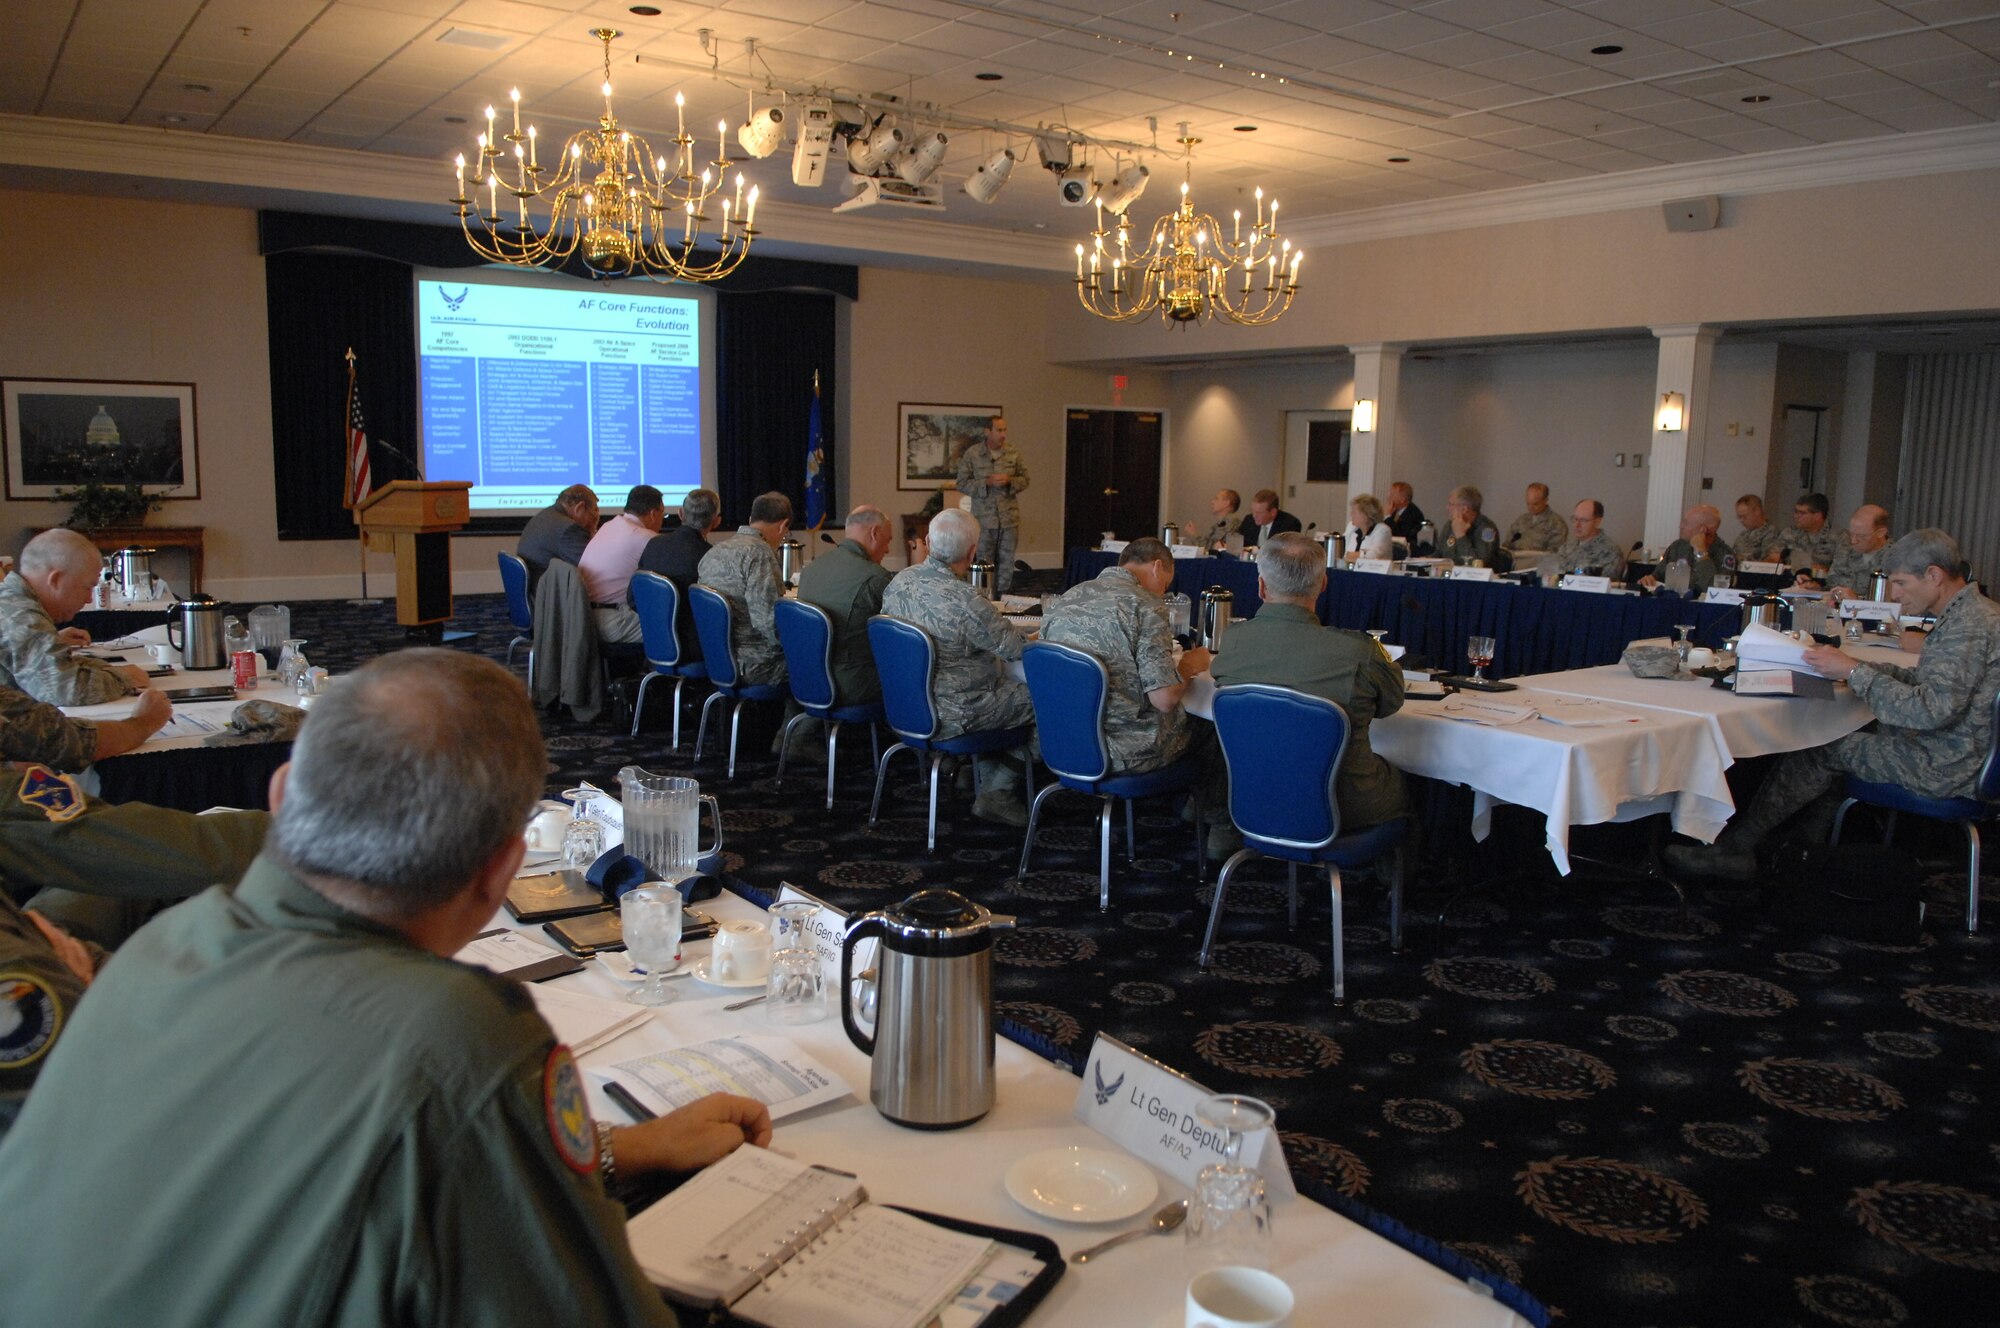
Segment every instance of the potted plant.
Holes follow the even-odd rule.
[[[68,490],[57,490],[55,499],[73,504],[64,524],[71,529],[88,530],[140,526],[148,514],[164,504],[163,493],[147,492],[140,483],[110,484],[90,482]]]

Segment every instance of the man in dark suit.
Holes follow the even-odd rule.
[[[1393,537],[1407,541],[1414,553],[1417,532],[1425,521],[1425,513],[1413,502],[1413,490],[1407,482],[1398,481],[1392,483],[1388,491],[1389,499],[1385,516]]]
[[[555,502],[530,518],[521,535],[516,553],[528,567],[530,596],[551,559],[559,559],[575,564],[579,563],[598,525],[599,515],[598,500],[593,490],[586,485],[574,484],[562,490]]]
[[[672,581],[680,593],[677,629],[684,663],[702,660],[700,644],[692,621],[688,590],[698,579],[700,563],[711,547],[706,536],[719,524],[719,497],[714,491],[698,488],[689,491],[681,505],[679,525],[664,530],[647,543],[641,553],[637,570],[657,573]]]
[[[1262,545],[1271,535],[1290,532],[1299,532],[1303,526],[1297,518],[1279,508],[1279,496],[1274,490],[1266,489],[1257,492],[1253,497],[1250,514],[1244,519],[1240,529],[1246,547]]]

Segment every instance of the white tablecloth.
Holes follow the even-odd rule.
[[[1003,1175],[1016,1158],[1055,1146],[1116,1147],[1073,1120],[1077,1078],[1003,1038],[997,1048],[998,1105],[985,1119],[965,1129],[937,1132],[911,1130],[888,1123],[868,1104],[869,1060],[848,1042],[836,1012],[819,1024],[779,1027],[756,1006],[730,1013],[721,1008],[745,993],[705,987],[688,978],[672,983],[679,996],[645,1025],[582,1057],[586,1069],[737,1031],[777,1034],[796,1042],[848,1080],[858,1094],[778,1122],[773,1145],[803,1160],[835,1166],[859,1175],[874,1198],[995,1225],[1037,1231],[1059,1242],[1066,1254],[1136,1223],[1082,1226],[1043,1219],[1014,1204],[1003,1189]],[[1298,1294],[1294,1324],[1458,1328],[1498,1328],[1523,1322],[1490,1297],[1314,1202],[1298,1197],[1275,1211],[1275,1270]],[[1030,1321],[1033,1325],[1179,1325],[1187,1274],[1183,1239],[1175,1235],[1136,1241],[1084,1267],[1071,1266]],[[591,962],[582,973],[555,980],[559,985],[614,999],[630,991]],[[719,918],[762,917],[755,907],[728,893],[699,907]],[[603,1097],[594,1076],[586,1074],[593,1109],[601,1119],[624,1124],[628,1116]],[[1185,1194],[1185,1188],[1161,1176],[1161,1201]],[[684,963],[705,954],[706,942],[688,945]],[[493,925],[514,925],[503,911]]]
[[[211,734],[223,730],[236,707],[246,700],[263,699],[296,706],[300,701],[294,689],[280,685],[268,671],[263,671],[254,690],[239,691],[233,700],[205,702],[176,702],[173,721],[150,739],[124,757],[201,746]],[[190,672],[182,671],[153,679],[153,687],[168,691],[197,687],[233,685],[233,673],[228,669]],[[128,662],[144,667],[152,665],[143,646],[166,643],[166,626],[160,624],[114,640],[141,643],[127,648],[108,642],[91,647],[126,654]],[[62,707],[64,713],[75,718],[103,721],[122,719],[131,715],[138,704],[135,696],[95,705]]]
[[[1837,685],[1833,698],[1743,697],[1713,687],[1706,679],[1641,679],[1621,664],[1513,679],[1524,687],[1704,717],[1724,752],[1735,760],[1817,747],[1864,726],[1873,717],[1865,704],[1843,685]],[[1865,651],[1854,651],[1858,658],[1876,658]],[[1905,654],[1900,657],[1906,664],[1916,657]]]

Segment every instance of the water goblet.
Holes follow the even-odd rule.
[[[1473,679],[1477,681],[1487,681],[1485,670],[1491,665],[1496,653],[1497,644],[1495,638],[1488,636],[1474,636],[1469,638],[1467,647],[1468,659],[1473,667]]]
[[[767,986],[766,1010],[770,1018],[777,1023],[800,1024],[818,1021],[828,1015],[821,958],[808,927],[819,906],[805,901],[786,901],[776,904],[769,910],[774,920],[774,948]]]
[[[1676,634],[1675,648],[1679,659],[1681,670],[1685,673],[1692,644],[1691,637],[1696,628],[1694,624],[1677,624],[1672,628]]]
[[[676,965],[682,932],[683,900],[679,890],[667,885],[645,885],[627,892],[621,904],[622,935],[628,951],[635,964],[646,972],[646,980],[628,999],[633,1003],[648,1006],[664,1005],[675,998],[675,993],[665,985],[666,974]]]
[[[605,850],[605,834],[603,825],[597,821],[586,817],[575,817],[565,827],[561,849],[564,868],[581,873],[588,871]]]
[[[1187,1248],[1196,1271],[1228,1265],[1268,1269],[1271,1261],[1271,1210],[1263,1179],[1255,1169],[1241,1165],[1240,1159],[1246,1136],[1273,1125],[1276,1112],[1261,1099],[1225,1093],[1207,1098],[1197,1107],[1197,1118],[1222,1137],[1222,1161],[1205,1166],[1199,1173],[1185,1223]]]

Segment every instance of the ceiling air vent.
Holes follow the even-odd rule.
[[[512,39],[506,35],[453,26],[435,38],[438,43],[459,45],[487,51],[499,50],[509,45]]]

